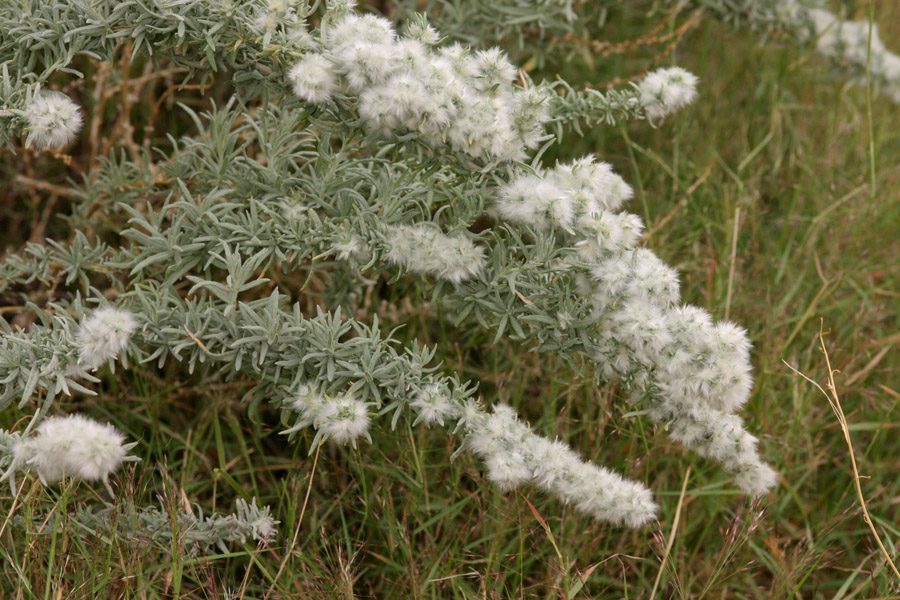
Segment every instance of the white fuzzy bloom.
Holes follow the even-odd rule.
[[[395,53],[398,69],[403,72],[416,74],[422,72],[432,60],[432,55],[430,49],[424,44],[418,40],[405,38],[397,41],[395,45]]]
[[[370,86],[384,83],[394,73],[396,64],[396,46],[395,42],[377,43],[360,42],[344,44],[334,51],[332,59],[342,70],[351,90],[358,93]]]
[[[43,92],[35,96],[25,112],[28,134],[26,141],[27,146],[34,146],[40,149],[52,148],[60,149],[70,144],[82,127],[83,121],[80,109],[69,97],[64,94],[56,92]]]
[[[545,136],[544,126],[550,117],[550,95],[546,90],[540,87],[533,87],[525,89],[517,90],[513,93],[511,117],[512,125],[515,134],[527,148],[534,149]]]
[[[761,495],[777,481],[776,473],[758,457],[755,438],[744,430],[741,420],[733,414],[748,398],[752,385],[749,358],[749,342],[743,329],[729,323],[714,324],[708,313],[695,307],[673,305],[675,288],[656,275],[647,276],[662,268],[651,259],[642,267],[634,261],[641,251],[629,251],[619,255],[610,255],[593,270],[598,280],[594,302],[602,326],[598,354],[594,357],[604,377],[627,377],[637,403],[649,397],[648,414],[654,421],[665,424],[670,436],[701,455],[716,460],[735,476],[735,481],[745,493]],[[661,302],[653,295],[658,293],[663,299],[668,292],[670,298]]]
[[[575,208],[570,194],[540,175],[522,175],[498,190],[498,197],[495,205],[500,216],[511,222],[528,225],[540,230],[546,229],[554,226],[568,229],[574,224]]]
[[[476,76],[478,69],[474,58],[469,49],[458,42],[441,47],[438,51],[439,56],[447,59],[450,63],[456,75],[462,80],[470,80]]]
[[[880,36],[877,25],[873,23],[871,27],[871,52],[869,47],[870,25],[867,21],[848,21],[827,10],[819,8],[808,8],[795,0],[780,0],[776,7],[782,20],[794,28],[806,39],[811,34],[820,53],[830,57],[844,60],[861,69],[867,66],[872,74],[884,83],[887,91],[892,95],[895,101],[900,102],[900,56],[888,50]]]
[[[667,420],[669,424],[669,435],[702,456],[717,460],[730,472],[735,473],[735,481],[743,491],[749,495],[756,496],[763,494],[777,482],[777,475],[771,468],[760,460],[756,447],[757,439],[745,431],[740,417],[727,414],[704,405],[695,406],[661,407],[655,409],[663,412],[658,416]]]
[[[511,491],[532,481],[533,475],[532,471],[521,454],[515,451],[499,452],[486,455],[485,463],[488,473],[488,479],[498,486],[504,492]]]
[[[76,339],[79,351],[79,366],[90,369],[96,369],[108,361],[117,357],[127,346],[130,337],[137,328],[138,324],[133,315],[128,311],[108,306],[98,309],[82,323]]]
[[[652,396],[650,415],[655,421],[666,424],[672,436],[697,452],[721,462],[747,493],[761,493],[775,482],[775,473],[758,458],[755,439],[744,430],[740,421],[732,415],[747,399],[753,387],[746,331],[730,323],[714,324],[706,311],[681,305],[678,274],[648,249],[636,248],[643,227],[640,219],[634,215],[614,212],[631,196],[631,188],[606,164],[589,157],[543,172],[521,175],[497,191],[496,211],[501,218],[540,229],[559,228],[576,237],[575,246],[583,260],[592,264],[593,283],[588,291],[597,325],[597,352],[593,357],[603,377],[627,377],[635,403]],[[469,446],[484,457],[491,457],[488,476],[506,490],[517,485],[524,476],[521,464],[550,465],[567,462],[566,453],[542,443],[541,450],[509,447],[508,431],[516,428],[511,416],[498,425],[502,412],[488,419],[486,428],[472,436]],[[677,70],[659,71],[648,83],[666,110],[682,105],[694,81]],[[566,495],[553,487],[556,472],[573,473],[577,470],[552,467],[543,475],[533,470],[540,485],[559,495]],[[529,462],[536,452],[544,457],[534,463]]]
[[[388,20],[376,16],[350,14],[323,30],[324,59],[332,65],[331,72],[343,77],[347,88],[360,95],[359,108],[360,115],[372,131],[382,135],[392,135],[415,131],[435,145],[446,144],[471,156],[488,160],[525,159],[527,150],[535,148],[544,137],[544,125],[549,118],[549,92],[543,88],[521,89],[513,85],[516,69],[498,48],[472,53],[457,43],[435,51],[431,48],[438,40],[438,34],[422,19],[409,24],[406,36],[398,40]],[[305,97],[318,94],[305,85],[296,89],[298,95]]]
[[[615,222],[609,223],[610,219],[626,221],[632,217],[620,218],[612,215],[633,193],[630,187],[606,163],[598,162],[592,157],[587,157],[568,164],[562,164],[545,173],[521,175],[499,189],[496,206],[500,216],[513,222],[529,225],[538,229],[557,227],[573,233],[572,228],[580,222],[582,229],[591,229],[593,223],[594,236],[587,236],[588,240],[606,233],[603,243],[612,248],[617,248],[632,241],[630,237],[619,242],[627,229],[640,233],[640,226],[628,228],[626,223],[614,232]]]
[[[320,104],[329,100],[338,89],[339,85],[333,64],[320,54],[310,54],[296,63],[289,73],[289,78],[292,83],[294,93],[300,98],[315,104]]]
[[[579,215],[589,215],[603,211],[618,211],[625,202],[632,198],[633,190],[620,176],[616,174],[608,163],[596,161],[595,157],[587,156],[567,164],[561,164],[548,173],[548,177],[556,185],[571,195],[576,210]]]
[[[119,468],[123,462],[137,459],[128,456],[128,452],[135,444],[124,444],[124,436],[111,425],[100,423],[82,415],[72,415],[64,417],[50,417],[38,426],[36,436],[19,439],[13,447],[13,466],[11,470],[33,469],[45,484],[57,481],[65,477],[76,477],[89,481],[102,481],[106,483],[109,475]]]
[[[323,28],[323,38],[327,46],[334,48],[345,46],[351,46],[362,43],[387,44],[395,41],[396,35],[389,20],[372,14],[361,14],[351,13],[342,18],[330,28]]]
[[[447,132],[447,138],[452,146],[473,156],[487,158],[497,158],[503,160],[517,160],[525,157],[525,142],[516,136],[513,128],[512,97],[505,95],[492,95],[472,90],[467,90],[456,98],[458,105],[458,116]]]
[[[417,19],[410,22],[406,30],[406,34],[409,38],[414,39],[424,44],[431,46],[437,44],[440,39],[440,34],[425,21]]]
[[[495,407],[493,414],[479,419],[468,419],[469,424],[466,445],[484,460],[488,471],[488,478],[505,492],[530,483],[572,505],[581,512],[603,521],[631,527],[639,527],[654,517],[657,508],[648,489],[641,484],[625,480],[609,470],[584,462],[565,444],[548,440],[533,433],[529,427],[516,419],[515,412],[507,406],[500,405]]]
[[[600,211],[583,216],[578,223],[580,233],[583,239],[579,240],[575,245],[583,259],[589,262],[600,261],[611,253],[623,252],[634,248],[643,233],[643,222],[638,216],[628,213],[612,213],[608,211]]]
[[[368,432],[370,421],[368,414],[368,404],[358,399],[347,396],[333,398],[327,398],[316,411],[314,424],[318,430],[319,434],[340,444],[350,443],[355,449],[358,438],[363,437],[372,442]]]
[[[595,289],[596,299],[601,300],[605,306],[611,305],[618,300],[639,299],[646,302],[667,306],[677,304],[680,298],[680,288],[677,273],[656,256],[651,250],[644,248],[620,252],[598,262],[592,271],[597,283]]]
[[[350,235],[343,239],[339,239],[333,246],[333,251],[336,253],[339,260],[347,260],[352,257],[358,260],[368,256],[368,248],[365,242],[358,236],[354,235]]]
[[[370,426],[368,403],[347,395],[332,397],[326,396],[312,386],[304,384],[300,386],[293,400],[286,405],[298,413],[299,417],[294,426],[281,434],[290,434],[311,425],[318,431],[311,447],[316,448],[320,440],[329,439],[341,444],[350,443],[355,449],[358,438],[363,437],[371,442],[368,430]]]
[[[648,414],[657,422],[665,424],[672,437],[694,450],[723,464],[744,492],[759,495],[776,483],[776,473],[757,456],[756,441],[733,414],[748,398],[753,387],[746,331],[728,322],[715,325],[704,310],[681,306],[678,274],[648,249],[635,249],[642,231],[642,221],[634,215],[614,212],[631,196],[631,189],[608,166],[589,157],[542,173],[521,175],[498,190],[496,208],[501,218],[543,229],[556,226],[579,238],[575,243],[581,258],[590,264],[594,282],[588,291],[597,325],[596,353],[593,358],[604,378],[626,377],[634,403],[650,398]],[[695,78],[678,69],[662,70],[645,80],[644,90],[657,104],[647,101],[648,116],[657,117],[693,99]],[[515,486],[522,476],[520,456],[527,462],[535,451],[502,449],[503,434],[479,433],[473,437],[472,448],[484,456],[502,453],[490,463],[491,478],[506,488]],[[542,442],[541,459],[534,464],[550,465],[566,462],[565,453]],[[553,475],[566,469],[552,467],[543,475],[534,470],[539,483],[561,496],[567,495],[554,488]],[[600,506],[593,513],[608,516]],[[510,429],[509,422],[498,429]]]
[[[294,410],[300,414],[300,419],[295,427],[288,431],[295,431],[313,424],[316,422],[316,416],[325,402],[325,397],[312,386],[304,384],[299,387],[295,398],[290,405]]]
[[[429,93],[422,81],[407,72],[392,77],[385,85],[370,87],[361,94],[359,108],[361,116],[367,119],[374,128],[384,133],[403,127],[414,130],[420,129],[428,115],[440,109],[441,103],[440,99]]]
[[[343,73],[351,89],[356,92],[361,92],[370,85],[383,83],[396,69],[396,37],[389,20],[369,14],[363,15],[349,14],[330,28],[323,30],[324,41],[329,50],[328,57]]]
[[[296,202],[293,200],[287,200],[287,199],[281,202],[282,214],[288,221],[301,221],[306,220],[309,207],[304,204]]]
[[[474,79],[475,84],[480,91],[490,94],[498,94],[513,81],[517,73],[516,69],[509,61],[500,49],[495,47],[487,50],[477,51],[474,57],[475,74]]]
[[[460,415],[460,408],[451,398],[448,390],[442,386],[434,384],[424,387],[410,403],[410,406],[418,415],[413,425],[421,422],[429,426],[435,423],[445,426],[445,419],[453,419]]]
[[[696,86],[698,79],[695,75],[679,67],[670,67],[653,71],[637,84],[641,104],[644,108],[648,117],[652,120],[661,118],[693,102],[697,96]]]
[[[394,264],[408,267],[411,271],[433,275],[456,283],[475,276],[482,270],[484,262],[484,251],[467,238],[461,235],[451,237],[444,234],[434,225],[422,223],[413,226],[401,225],[386,227],[387,259]]]
[[[272,11],[263,11],[256,17],[255,24],[262,30],[270,33],[274,31],[278,25],[278,24],[282,22],[282,16],[276,12]]]

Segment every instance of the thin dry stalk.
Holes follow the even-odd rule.
[[[685,473],[679,498],[676,508],[672,526],[658,573],[648,600],[654,600],[663,573],[674,542],[680,519],[680,515],[682,508],[687,485],[691,470],[689,465]]]
[[[267,600],[275,588],[275,582],[277,582],[297,544],[300,528],[304,517],[313,483],[313,481],[322,444],[317,444],[314,460],[310,474],[310,478],[301,510],[293,535],[290,545],[287,550],[276,574],[272,581],[272,584],[265,596]]]
[[[783,361],[792,371],[814,385],[825,395],[837,417],[849,451],[856,494],[863,513],[863,519],[868,526],[882,554],[896,577],[900,581],[900,573],[883,543],[870,517],[861,487],[858,469],[847,420],[842,408],[836,389],[834,375],[836,371],[832,367],[824,340],[823,325],[821,319],[819,335],[820,350],[824,355],[828,371],[827,391],[821,385],[787,363]]]

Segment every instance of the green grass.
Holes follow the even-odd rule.
[[[870,124],[865,87],[845,86],[821,59],[792,45],[761,44],[759,36],[706,20],[669,59],[701,76],[701,97],[694,105],[655,129],[640,123],[597,129],[581,140],[568,138],[564,158],[592,151],[612,163],[638,193],[630,209],[649,218],[648,245],[681,272],[684,299],[749,328],[757,383],[742,416],[782,478],[776,490],[754,503],[739,495],[720,468],[668,441],[665,431],[629,411],[613,386],[595,389],[587,378],[521,346],[493,345],[490,332],[456,331],[432,311],[415,311],[402,335],[439,346],[438,360],[479,383],[484,400],[510,402],[545,435],[563,438],[585,457],[648,484],[660,504],[659,522],[636,532],[598,524],[532,490],[504,495],[489,485],[472,455],[449,462],[458,441],[402,420],[394,432],[381,422],[372,443],[353,450],[324,446],[317,456],[306,456],[311,436],[285,444],[274,412],[248,413],[241,382],[221,383],[212,372],[188,375],[177,367],[106,372],[98,397],[73,400],[79,410],[108,420],[140,444],[143,462],[120,473],[115,482],[121,502],[232,511],[235,498],[257,496],[281,521],[279,536],[266,546],[233,547],[231,554],[195,557],[181,543],[170,547],[105,538],[67,526],[72,505],[105,501],[106,491],[85,485],[46,488],[29,478],[16,498],[0,487],[0,598],[602,598],[648,598],[661,567],[661,558],[687,476],[678,528],[655,598],[666,598],[875,598],[896,596],[900,585],[888,572],[858,508],[846,445],[829,404],[815,388],[792,374],[783,360],[822,383],[827,373],[816,340],[822,322],[851,431],[869,512],[888,548],[900,540],[900,348],[900,116],[888,98],[873,97]],[[3,230],[34,231],[53,191],[11,188],[1,194]],[[573,83],[638,71],[651,55],[614,58],[593,72],[576,63],[561,70]],[[893,5],[876,14],[885,40],[900,32],[900,12]],[[31,158],[6,156],[4,167],[31,176]],[[637,19],[623,30],[638,33],[648,25]],[[53,220],[47,233],[66,232],[63,223]]]

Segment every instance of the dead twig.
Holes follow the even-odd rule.
[[[854,484],[859,503],[862,510],[864,521],[868,526],[882,554],[896,577],[900,581],[900,573],[883,543],[873,523],[868,511],[860,482],[862,478],[859,474],[847,420],[842,408],[836,389],[834,375],[837,371],[833,370],[824,341],[823,323],[820,319],[820,329],[818,337],[820,345],[820,350],[824,355],[828,372],[827,392],[821,385],[787,363],[783,361],[788,368],[818,388],[828,400],[837,417],[849,451]]]

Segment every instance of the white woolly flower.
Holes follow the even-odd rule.
[[[686,406],[682,405],[677,407],[657,407],[654,411],[663,411],[664,415],[657,415],[666,419],[669,424],[669,435],[702,456],[715,459],[729,471],[735,474],[735,482],[744,493],[753,496],[762,495],[777,483],[777,473],[761,461],[756,448],[757,440],[744,429],[741,419],[735,415],[727,414],[704,405]]]
[[[499,48],[495,47],[490,49],[476,52],[474,57],[475,73],[474,77],[476,85],[482,92],[494,94],[510,84],[516,76],[517,71]]]
[[[616,174],[608,163],[596,161],[595,157],[587,156],[567,164],[561,164],[548,173],[547,178],[571,195],[575,208],[579,215],[588,215],[606,210],[616,212],[628,200],[633,196],[633,190],[620,176]]]
[[[124,436],[111,425],[100,423],[82,415],[72,415],[64,417],[49,417],[38,426],[36,436],[19,439],[13,447],[13,464],[10,473],[18,469],[33,469],[44,484],[54,482],[66,477],[76,477],[89,481],[102,481],[108,488],[108,477],[126,461],[135,461],[135,457],[128,456],[128,451],[137,444],[124,444]]]
[[[637,84],[641,104],[644,108],[648,117],[652,120],[661,118],[693,102],[697,96],[696,86],[698,79],[695,75],[679,67],[671,67],[653,71]]]
[[[316,416],[319,410],[325,402],[325,397],[312,386],[304,384],[299,387],[295,398],[290,405],[294,410],[300,414],[300,419],[295,427],[284,433],[289,433],[311,425],[316,422]]]
[[[361,259],[368,255],[368,249],[366,243],[359,236],[353,235],[349,235],[335,242],[332,249],[336,253],[339,260],[347,260],[352,257],[356,259]]]
[[[300,98],[315,104],[320,104],[330,99],[338,89],[339,83],[334,71],[334,65],[320,54],[310,54],[297,62],[289,72],[289,78],[293,85],[293,91]]]
[[[343,72],[350,87],[356,92],[360,92],[370,85],[383,83],[395,70],[396,49],[395,34],[389,20],[369,14],[365,15],[349,14],[332,27],[323,30],[325,44],[330,48],[329,57]]]
[[[544,137],[544,126],[550,117],[550,94],[542,87],[532,87],[515,91],[512,97],[512,103],[511,119],[513,130],[517,136],[527,148],[534,149]]]
[[[499,190],[496,205],[499,214],[508,221],[532,226],[538,229],[545,229],[553,226],[565,228],[572,227],[575,211],[571,196],[552,182],[538,175],[525,175],[517,178]]]
[[[544,89],[519,89],[512,84],[517,70],[498,48],[472,53],[458,43],[433,51],[431,47],[437,41],[437,33],[422,19],[409,24],[407,36],[398,40],[388,20],[376,16],[351,14],[323,27],[324,55],[350,90],[360,95],[359,113],[370,130],[383,135],[415,131],[435,145],[446,144],[473,157],[499,161],[525,159],[527,149],[534,149],[544,137],[544,124],[549,118],[549,92]],[[297,89],[298,96],[310,95],[310,89]]]
[[[416,19],[409,23],[406,30],[406,34],[408,37],[430,46],[437,44],[440,39],[440,34],[425,21],[421,19]]]
[[[656,256],[650,249],[641,248],[616,254],[598,262],[591,271],[597,282],[595,289],[596,299],[602,298],[605,305],[610,305],[620,299],[632,299],[637,298],[643,301],[664,306],[675,304],[679,301],[680,295],[677,273]]]
[[[307,219],[307,215],[309,208],[307,205],[296,202],[292,199],[286,199],[281,202],[282,214],[288,221],[303,221]]]
[[[424,387],[410,403],[410,406],[418,415],[413,425],[421,422],[429,426],[435,423],[445,426],[445,419],[451,419],[457,417],[459,413],[459,407],[452,400],[447,390],[442,386],[434,384]]]
[[[657,508],[648,489],[641,484],[625,480],[609,470],[583,462],[566,444],[551,441],[534,434],[529,427],[516,419],[515,412],[509,406],[495,406],[494,413],[485,418],[468,420],[466,447],[482,457],[488,470],[488,478],[506,492],[526,484],[532,484],[572,505],[581,512],[614,524],[638,527],[654,517]]]
[[[583,229],[589,229],[594,222],[594,235],[601,236],[605,218],[607,229],[615,227],[615,220],[624,220],[609,213],[618,209],[632,194],[632,189],[605,163],[597,163],[593,157],[587,157],[568,164],[562,164],[545,173],[521,175],[498,190],[497,208],[500,215],[508,220],[541,229],[557,227],[573,233],[572,229],[579,220]],[[609,236],[611,230],[600,243],[614,248],[618,246],[618,236]]]
[[[323,28],[323,37],[326,44],[331,47],[350,46],[362,43],[386,44],[395,41],[396,35],[389,20],[372,14],[361,14],[351,13],[341,19],[331,27]]]
[[[368,432],[370,421],[368,414],[368,404],[353,397],[345,396],[334,398],[327,398],[316,411],[314,424],[320,435],[341,444],[350,443],[355,449],[358,438],[363,437],[372,442]]]
[[[467,238],[461,235],[451,237],[444,234],[435,226],[423,223],[412,226],[402,225],[386,227],[387,259],[393,264],[405,266],[415,272],[429,274],[457,283],[478,274],[484,266],[484,250],[475,245]]]
[[[847,61],[854,64],[859,68],[866,68],[876,77],[882,80],[886,90],[896,101],[900,103],[900,56],[889,51],[881,38],[876,24],[871,24],[871,39],[870,35],[870,23],[864,20],[858,21],[848,21],[829,11],[821,8],[808,8],[795,0],[779,0],[776,6],[780,18],[796,29],[803,38],[813,37],[817,50],[827,56]]]
[[[363,437],[372,442],[368,432],[370,421],[367,403],[350,396],[327,397],[311,385],[304,384],[299,387],[293,400],[286,405],[300,414],[294,426],[282,432],[282,434],[291,434],[311,425],[317,430],[310,453],[316,448],[321,440],[329,439],[341,444],[350,443],[355,449],[358,438]]]
[[[473,78],[477,72],[477,66],[473,57],[469,49],[458,42],[453,43],[442,47],[438,50],[439,56],[449,60],[455,73],[460,79],[465,80]]]
[[[128,311],[108,306],[98,309],[82,323],[76,339],[79,351],[79,366],[90,369],[96,369],[108,361],[117,357],[127,346],[130,337],[137,328],[138,324],[133,315]]]
[[[599,211],[585,216],[579,220],[578,225],[583,237],[575,245],[583,259],[589,262],[595,262],[603,259],[611,253],[623,252],[634,248],[641,236],[643,229],[643,223],[639,216],[628,213],[612,213],[608,211]]]
[[[484,462],[488,472],[488,479],[498,486],[502,491],[507,492],[515,489],[524,484],[531,482],[533,474],[522,455],[516,452],[488,454]]]
[[[42,92],[34,97],[25,112],[28,134],[26,141],[27,146],[34,146],[40,149],[52,148],[60,149],[70,144],[80,130],[83,122],[80,109],[67,95],[56,92]]]
[[[401,39],[396,42],[394,51],[398,69],[411,73],[420,73],[430,62],[432,58],[431,52],[426,45],[419,41],[414,39]]]
[[[341,45],[332,55],[333,60],[342,70],[351,89],[359,94],[369,86],[383,83],[395,72],[396,62],[396,46],[393,42],[381,43],[372,43],[363,42],[359,43]]]

